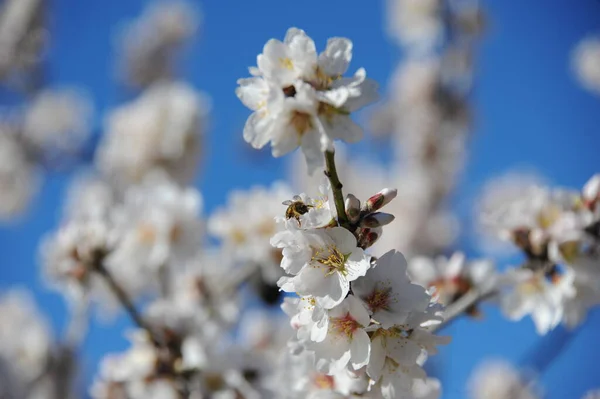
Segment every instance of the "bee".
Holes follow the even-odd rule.
[[[315,206],[306,204],[302,201],[301,196],[295,195],[292,200],[286,200],[281,204],[289,206],[286,210],[285,215],[286,219],[295,218],[300,224],[300,216],[307,213],[309,209]]]

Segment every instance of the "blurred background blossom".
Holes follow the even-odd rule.
[[[181,367],[205,367],[203,386],[212,386],[214,376],[224,376],[227,386],[262,397],[244,385],[245,378],[224,372],[233,361],[260,377],[285,339],[287,321],[246,291],[238,298],[214,287],[235,287],[244,282],[268,303],[280,300],[274,287],[280,253],[253,241],[266,240],[279,228],[273,222],[281,202],[304,190],[314,196],[323,176],[308,177],[302,156],[273,160],[266,151],[252,152],[241,138],[247,112],[234,95],[235,82],[255,62],[257,52],[268,38],[281,36],[289,26],[301,26],[319,43],[332,36],[348,36],[354,43],[354,57],[381,86],[382,100],[355,116],[366,129],[366,141],[337,148],[340,174],[346,189],[363,201],[387,186],[398,188],[398,197],[385,208],[396,217],[373,248],[375,255],[395,247],[409,257],[445,255],[444,262],[465,263],[455,251],[463,251],[469,260],[492,257],[501,269],[522,262],[522,255],[497,238],[487,214],[534,186],[555,186],[579,190],[598,169],[600,84],[600,3],[595,1],[512,4],[487,1],[387,0],[367,5],[336,0],[325,6],[317,1],[248,3],[141,1],[92,3],[69,0],[4,0],[0,5],[0,216],[6,223],[1,229],[0,314],[3,320],[1,353],[3,369],[17,370],[17,377],[1,380],[0,394],[18,398],[62,392],[51,377],[34,385],[41,393],[23,391],[48,367],[69,369],[67,350],[52,344],[66,337],[82,347],[80,382],[81,391],[100,398],[124,387],[114,382],[126,378],[135,382],[126,388],[142,396],[161,359],[151,349],[151,337],[122,331],[133,328],[130,320],[118,308],[104,281],[86,273],[100,252],[113,251],[105,266],[141,304],[158,293],[163,297],[148,308],[148,323],[187,338],[175,363]],[[442,381],[443,398],[593,398],[600,376],[595,364],[600,313],[595,309],[577,330],[561,327],[539,338],[530,319],[510,324],[497,307],[483,305],[483,323],[459,319],[446,330],[454,340],[429,364],[429,373]],[[222,329],[236,324],[243,306],[244,302],[256,311],[243,317],[234,337],[222,337],[222,346],[242,346],[220,364],[221,346],[211,353],[198,350],[204,340],[216,339]],[[175,388],[169,378],[158,378],[150,391],[169,398]],[[103,304],[86,330],[85,309]],[[480,364],[487,357],[501,357],[509,363]],[[434,381],[421,387],[424,396],[437,389]],[[247,244],[248,251],[233,252],[234,245]],[[13,286],[30,288],[32,295],[14,290]],[[222,242],[227,251],[209,250]],[[165,276],[165,270],[178,270],[174,276]],[[449,7],[458,17],[448,20]],[[68,295],[66,304],[55,291]],[[293,187],[273,182],[292,181]]]

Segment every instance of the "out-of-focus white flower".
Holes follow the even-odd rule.
[[[535,271],[524,269],[516,269],[508,272],[504,277],[505,281],[511,288],[501,296],[501,307],[506,316],[513,320],[519,320],[529,313],[535,324],[537,332],[542,335],[557,326],[563,319],[565,312],[565,303],[577,294],[573,285],[574,273],[568,269],[563,273],[554,277],[548,277],[541,271]]]
[[[14,216],[23,210],[28,205],[38,188],[39,180],[35,169],[28,159],[22,146],[12,137],[10,132],[0,126],[0,218],[7,219]]]
[[[136,399],[148,398],[159,399],[176,399],[178,396],[176,381],[168,376],[168,372],[162,377],[160,369],[162,363],[158,351],[149,340],[145,332],[138,331],[130,336],[133,345],[126,353],[107,355],[101,362],[99,375],[89,391],[93,399],[109,399],[116,395]]]
[[[600,174],[596,174],[592,176],[584,186],[582,190],[582,197],[585,205],[593,211],[596,210],[597,205],[600,200]]]
[[[0,326],[0,360],[14,372],[15,378],[22,379],[21,384],[29,384],[43,373],[49,359],[51,340],[48,328],[35,306],[28,292],[15,289],[3,293],[0,297],[0,315],[2,319]]]
[[[112,186],[105,181],[93,175],[80,175],[71,184],[68,193],[63,212],[67,220],[79,219],[77,220],[108,220],[111,212],[117,201],[117,196]]]
[[[404,324],[411,313],[417,311],[423,311],[428,307],[430,298],[422,287],[412,284],[407,274],[407,263],[401,253],[391,250],[376,260],[364,277],[352,282],[352,292],[365,303],[373,319],[377,321],[384,328],[390,328],[395,325]]]
[[[90,99],[81,92],[71,89],[59,89],[55,90],[45,90],[38,93],[25,112],[23,124],[23,134],[26,141],[39,151],[55,151],[61,153],[71,153],[75,151],[83,144],[90,134],[90,126],[92,114],[92,105]]]
[[[520,192],[519,196],[510,201],[505,201],[503,206],[491,210],[490,214],[484,215],[489,226],[495,229],[497,234],[504,239],[511,240],[513,237],[513,231],[521,229],[538,229],[543,230],[538,234],[543,235],[545,230],[558,220],[561,211],[566,208],[574,202],[575,197],[569,198],[564,197],[556,199],[548,188],[534,186]]]
[[[188,335],[193,333],[210,340],[217,340],[225,329],[230,328],[239,317],[239,308],[238,297],[235,293],[236,287],[230,287],[228,281],[236,272],[230,258],[226,252],[214,249],[207,248],[182,268],[174,270],[169,270],[171,278],[165,281],[161,281],[161,285],[165,285],[163,294],[168,298],[154,301],[147,310],[147,319],[160,328],[167,328],[180,336]]]
[[[38,17],[43,10],[42,4],[35,0],[10,0],[2,3],[0,7],[0,50],[0,79],[10,82],[14,78],[21,78],[31,84],[31,77],[30,73],[35,72],[36,68],[43,59],[43,51],[47,42],[47,33],[43,18]],[[17,84],[24,84],[15,79]]]
[[[302,296],[313,296],[320,305],[328,309],[340,304],[349,292],[351,282],[364,275],[369,267],[369,258],[357,244],[355,236],[343,227],[337,227],[307,231],[298,229],[288,223],[291,228],[275,235],[271,240],[272,245],[283,250],[282,268],[294,277],[283,276],[277,283],[284,292],[295,292]]]
[[[127,268],[138,271],[137,279],[150,278],[162,267],[181,266],[194,257],[199,250],[203,231],[203,224],[201,218],[202,198],[199,192],[192,187],[182,188],[161,174],[148,176],[141,184],[131,187],[126,191],[123,204],[113,212],[114,230],[111,235],[111,245],[113,249],[106,259],[106,263],[112,268]]]
[[[441,384],[439,380],[434,378],[428,378],[424,380],[418,379],[413,382],[413,386],[412,393],[415,399],[439,399],[442,393]]]
[[[94,295],[98,299],[108,299],[110,296],[100,277],[93,272],[95,265],[108,249],[109,227],[105,222],[99,219],[93,220],[72,220],[65,223],[57,230],[43,240],[40,252],[44,275],[51,286],[66,296],[72,304],[80,303],[86,300],[87,295]]]
[[[590,37],[581,41],[576,47],[572,56],[572,62],[575,73],[580,82],[585,88],[598,94],[600,94],[600,38],[596,37]]]
[[[479,367],[471,378],[469,391],[471,399],[538,399],[541,397],[531,382],[527,382],[512,366],[502,361],[495,361],[486,363]]]
[[[421,366],[426,358],[425,356],[437,353],[437,346],[449,343],[450,337],[438,337],[427,331],[425,327],[441,322],[439,305],[433,305],[424,311],[416,311],[411,314],[405,323],[386,329],[375,326],[372,328],[371,343],[371,355],[367,369],[367,373],[374,383],[373,391],[386,399],[411,397],[416,380],[425,379],[426,375]]]
[[[209,219],[208,224],[208,232],[223,241],[224,250],[231,253],[236,261],[242,263],[254,263],[260,267],[264,278],[269,282],[274,283],[281,275],[279,264],[281,257],[280,251],[273,249],[269,243],[269,239],[283,227],[275,221],[277,217],[283,217],[287,209],[282,203],[293,196],[291,189],[283,183],[279,182],[273,184],[270,188],[254,187],[247,191],[231,191],[228,201],[227,206],[217,209]]]
[[[442,10],[442,2],[439,0],[388,0],[388,29],[390,34],[402,44],[409,47],[421,48],[425,50],[436,44],[441,40],[443,31]]]
[[[377,85],[366,77],[365,69],[359,69],[353,78],[341,77],[347,71],[352,55],[352,42],[344,38],[333,38],[329,40],[325,51],[318,55],[313,41],[300,29],[290,27],[283,42],[275,39],[270,39],[257,59],[258,68],[251,68],[252,78],[240,79],[236,93],[242,102],[254,112],[247,120],[244,130],[244,139],[255,148],[261,148],[271,141],[272,156],[279,157],[301,146],[311,174],[324,165],[323,151],[333,150],[333,140],[338,139],[354,143],[362,138],[362,129],[352,121],[349,114],[376,100]]]
[[[142,95],[132,102],[114,110],[106,120],[106,133],[97,151],[96,164],[101,171],[119,183],[124,184],[141,181],[145,175],[155,169],[160,169],[165,171],[178,181],[188,181],[195,171],[200,141],[201,128],[207,109],[207,102],[202,95],[182,82],[158,82],[149,87]]]
[[[349,363],[356,370],[366,366],[369,361],[370,351],[370,340],[365,330],[370,322],[369,314],[360,300],[350,295],[336,307],[328,311],[325,319],[326,327],[326,336],[316,337],[319,341],[309,341],[306,348],[314,353],[317,371],[332,374],[344,370]]]
[[[508,204],[518,200],[533,187],[546,185],[546,180],[541,176],[535,172],[525,171],[518,172],[514,171],[493,178],[484,184],[479,194],[474,208],[475,232],[475,238],[482,246],[484,251],[499,256],[507,254],[510,255],[513,248],[509,243],[499,239],[498,233],[495,229],[496,224],[490,221],[490,215],[493,215]]]
[[[587,392],[583,397],[582,399],[600,399],[600,390],[594,390]]]
[[[448,305],[452,302],[472,289],[476,289],[483,293],[489,292],[494,288],[497,278],[493,262],[488,260],[467,261],[464,254],[457,252],[449,258],[441,256],[434,259],[423,257],[416,257],[410,260],[408,268],[409,275],[413,281],[428,289],[433,289],[437,301],[444,305]]]
[[[121,67],[123,77],[130,85],[145,86],[163,78],[167,78],[173,72],[171,69],[175,52],[183,43],[197,32],[201,17],[199,12],[192,2],[182,1],[183,0],[169,1],[160,0],[152,3],[145,9],[141,16],[126,26],[121,39],[121,57],[122,63]]]

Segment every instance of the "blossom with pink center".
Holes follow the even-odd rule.
[[[365,328],[369,325],[370,319],[368,312],[359,299],[350,295],[338,306],[328,311],[326,322],[327,329],[322,330],[323,334],[311,337],[314,340],[307,343],[307,349],[314,352],[317,370],[322,373],[333,374],[345,368],[350,364],[356,370],[368,364],[370,353],[370,340]]]
[[[380,323],[382,327],[389,328],[397,324],[402,324],[406,322],[406,318],[414,311],[424,311],[428,306],[430,298],[424,288],[411,282],[407,274],[407,263],[403,255],[399,252],[391,250],[375,261],[364,277],[353,282],[352,287],[353,293],[365,303],[371,314],[373,319]]]
[[[369,256],[364,253],[363,249],[357,246],[357,241],[354,235],[344,228],[336,227],[323,229],[303,230],[294,227],[294,223],[286,223],[287,230],[276,234],[271,240],[272,245],[283,250],[282,269],[295,276],[285,276],[279,279],[278,285],[284,292],[294,292],[301,296],[313,296],[319,305],[326,309],[330,309],[341,303],[347,295],[350,289],[350,282],[354,281],[365,274],[369,267]]]

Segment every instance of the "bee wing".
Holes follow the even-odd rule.
[[[290,200],[285,200],[287,201],[283,201],[282,204],[288,206],[292,204],[293,202]]]
[[[293,200],[298,201],[302,201],[302,198],[298,195],[294,195],[293,198]]]

